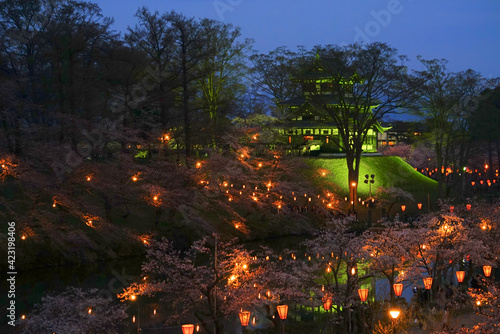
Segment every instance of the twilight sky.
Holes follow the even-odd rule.
[[[355,41],[371,42],[375,41],[386,42],[411,58],[410,67],[419,68],[415,56],[420,55],[427,59],[442,58],[449,60],[448,66],[453,71],[460,71],[470,68],[479,72],[486,77],[500,77],[500,1],[495,0],[317,0],[105,0],[88,0],[99,4],[104,14],[115,18],[114,29],[123,33],[128,26],[134,26],[136,22],[134,15],[138,8],[144,5],[152,11],[167,12],[174,10],[188,17],[205,17],[220,20],[242,28],[242,36],[255,39],[254,49],[264,53],[283,45],[293,49],[298,45],[304,45],[307,49],[318,44],[349,44]]]

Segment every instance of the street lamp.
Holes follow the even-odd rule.
[[[186,325],[182,325],[182,333],[185,334],[193,334],[194,330],[194,325],[192,324],[184,324]]]
[[[288,311],[288,305],[278,305],[277,308],[278,313],[281,320],[283,320],[283,325],[282,329],[283,329],[282,333],[284,334],[285,332],[285,328],[284,321],[286,320]]]
[[[375,182],[374,180],[375,176],[376,175],[372,174],[370,176],[367,174],[366,173],[364,183],[367,184],[369,184],[369,193],[370,199],[372,196],[371,185]],[[371,180],[369,179],[370,177],[371,179]]]
[[[396,323],[398,316],[399,318],[400,312],[400,311],[396,309],[393,309],[389,311],[389,312],[393,320],[393,333],[396,333],[395,323]]]
[[[243,332],[245,332],[245,328],[248,326],[250,318],[250,312],[248,311],[243,311],[239,313],[239,317],[241,324],[241,325],[243,328]]]
[[[351,201],[353,213],[355,213],[355,199],[357,195],[356,188],[357,184],[356,182],[352,182],[351,185]]]

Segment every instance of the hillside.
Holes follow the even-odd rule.
[[[345,208],[343,199],[347,192],[345,159],[319,159],[296,157],[283,157],[279,161],[273,156],[214,155],[196,163],[196,168],[174,164],[165,159],[150,161],[131,160],[128,154],[107,161],[85,162],[62,182],[58,182],[52,173],[35,169],[22,160],[12,166],[12,174],[6,176],[0,184],[1,195],[0,216],[3,221],[15,221],[19,252],[18,262],[26,268],[80,263],[142,255],[147,239],[166,237],[177,242],[179,247],[184,247],[201,236],[214,233],[250,240],[258,240],[283,236],[306,234]],[[415,171],[407,164],[397,157],[371,157],[362,159],[361,174],[375,174],[375,187],[399,187],[410,192],[420,201],[435,193],[436,183]],[[359,196],[368,197],[368,186],[361,182]],[[0,240],[7,240],[6,228],[0,232]]]
[[[372,195],[376,192],[377,188],[397,187],[412,194],[417,202],[421,202],[426,203],[429,194],[431,204],[436,202],[437,182],[421,174],[399,157],[389,156],[375,156],[371,157],[362,157],[360,165],[358,196],[366,199],[369,195],[369,185],[364,183],[365,175],[375,175],[375,182],[372,186]],[[348,187],[348,172],[345,158],[312,158],[307,160],[308,164],[316,169],[324,169],[326,173],[322,180],[327,182],[332,190],[342,197],[347,196],[349,192]],[[321,180],[321,178],[316,178],[316,180]]]

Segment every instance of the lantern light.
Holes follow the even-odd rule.
[[[471,208],[471,204],[466,204],[466,208],[468,212]]]
[[[419,211],[422,207],[422,203],[419,203],[417,204]]]
[[[277,308],[278,313],[281,320],[286,320],[288,311],[288,305],[278,305]]]
[[[423,279],[423,280],[425,287],[426,290],[430,290],[432,287],[433,278],[431,277],[427,277]]]
[[[465,275],[465,271],[456,271],[457,282],[462,283],[464,279]]]
[[[241,321],[241,326],[244,327],[248,326],[250,318],[250,312],[248,311],[244,311],[239,313],[240,323]]]
[[[358,289],[358,294],[360,298],[361,302],[365,302],[367,299],[369,291],[368,289]]]
[[[404,284],[398,283],[394,284],[393,283],[393,288],[396,296],[398,296],[398,297],[402,295],[403,285]]]
[[[406,205],[401,205],[401,210],[404,212],[406,209]]]
[[[332,297],[330,295],[326,294],[323,298],[323,306],[326,311],[330,310],[332,303]]]
[[[182,325],[182,333],[185,334],[193,334],[194,330],[194,325],[192,324],[184,324],[186,325]]]
[[[395,320],[399,317],[400,313],[400,311],[398,310],[390,310],[389,312],[392,318]]]
[[[490,277],[492,269],[492,267],[488,265],[484,265],[483,268],[484,275],[487,277]]]
[[[450,206],[449,208],[451,213],[453,213],[455,207],[454,206]]]

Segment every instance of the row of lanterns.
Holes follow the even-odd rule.
[[[454,212],[455,206],[450,206],[449,209],[452,214]],[[471,204],[466,204],[466,207],[467,211],[471,210]],[[405,205],[401,205],[401,211],[405,211],[407,206]],[[418,203],[417,206],[419,210],[422,209],[422,203]]]
[[[251,313],[248,311],[243,311],[239,313],[239,317],[241,325],[244,328],[248,326],[249,324]],[[288,305],[277,305],[277,309],[278,313],[280,319],[284,321],[286,320],[288,313]],[[193,334],[195,326],[192,324],[184,324],[186,325],[182,325],[182,333],[185,334]]]
[[[251,313],[248,311],[243,311],[239,313],[240,324],[243,328],[247,327],[249,324]],[[286,320],[288,312],[288,305],[278,305],[277,308],[278,314],[281,320]],[[322,298],[323,308],[328,312],[331,308],[333,300],[328,293]],[[366,302],[369,294],[369,289],[358,289],[358,294],[361,302]],[[193,334],[195,326],[192,324],[182,325],[182,334]],[[402,283],[396,283],[392,285],[396,296],[401,296],[404,287]],[[423,279],[424,285],[426,290],[430,290],[432,287],[433,277],[427,277]],[[456,271],[457,282],[462,283],[465,277],[465,271]],[[490,277],[492,269],[492,267],[488,265],[483,265],[483,271],[486,277]],[[391,318],[396,319],[399,315],[400,311],[396,310],[390,310]]]

